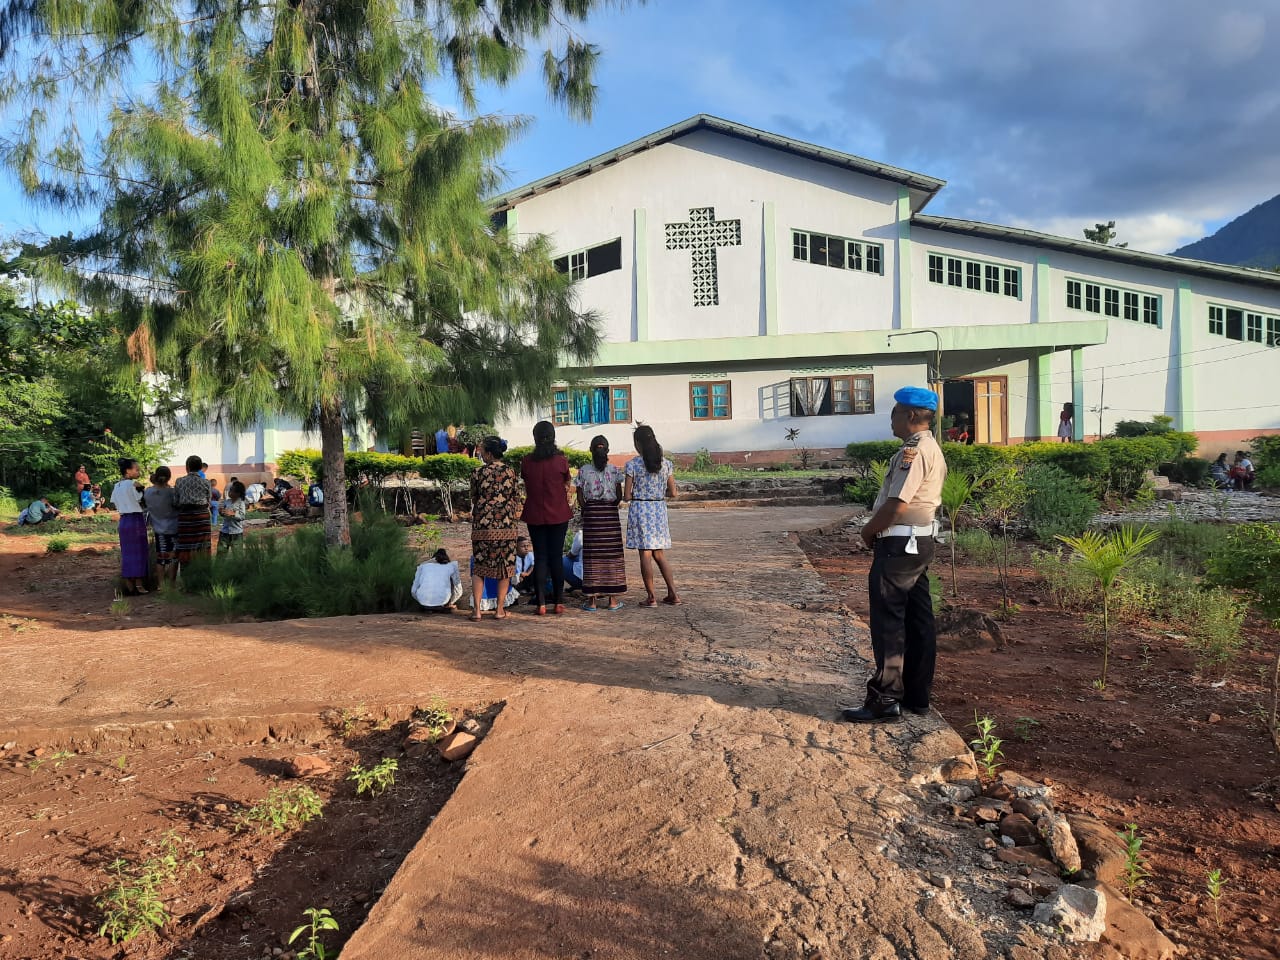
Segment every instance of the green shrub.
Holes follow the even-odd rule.
[[[504,456],[504,460],[519,474],[521,460],[533,452],[533,446],[509,447]],[[583,466],[591,462],[591,455],[589,451],[561,447],[562,451],[568,460],[571,467],[576,468]]]
[[[1256,472],[1255,481],[1254,486],[1258,488],[1273,489],[1280,489],[1280,463],[1273,466],[1264,467]]]
[[[1200,668],[1220,667],[1231,662],[1237,657],[1244,642],[1241,627],[1247,611],[1247,603],[1230,591],[1222,589],[1192,589],[1172,593],[1168,605],[1168,620],[1183,630],[1188,635],[1188,645],[1196,654]]]
[[[976,564],[987,565],[994,563],[997,558],[1000,548],[1000,544],[987,530],[980,528],[958,530],[955,534],[955,543],[957,548],[966,559]]]
[[[1096,607],[1101,593],[1096,580],[1081,564],[1073,562],[1070,555],[1060,550],[1036,550],[1032,556],[1032,567],[1043,579],[1055,605],[1064,609],[1091,610]]]
[[[970,445],[955,443],[942,443],[942,449],[950,472],[959,472],[980,479],[997,467],[1011,463],[1014,457],[1014,448],[988,445]]]
[[[869,509],[873,506],[879,492],[880,484],[871,475],[865,475],[857,478],[854,483],[845,485],[843,492],[843,497],[846,502],[861,504]]]
[[[1174,448],[1172,444],[1159,436],[1146,436],[1127,439],[1111,438],[1098,441],[1092,446],[1106,453],[1108,460],[1107,473],[1103,476],[1094,478],[1094,492],[1101,496],[1113,495],[1127,500],[1135,495],[1141,487],[1147,471],[1170,459]]]
[[[335,616],[402,611],[414,607],[410,591],[418,560],[416,555],[407,545],[407,531],[390,516],[367,508],[351,526],[351,547],[334,551],[325,547],[323,530],[319,525],[299,526],[288,536],[247,539],[239,549],[213,558],[202,556],[182,570],[183,586],[190,592],[206,596],[223,614],[246,614],[265,619]]]
[[[1280,467],[1280,434],[1275,435],[1259,436],[1250,440],[1250,453],[1256,470]]]
[[[884,441],[870,441],[849,443],[846,447],[846,457],[849,461],[851,467],[861,476],[866,476],[870,474],[871,464],[876,461],[891,459],[903,445],[900,440],[886,440]]]
[[[1160,540],[1155,544],[1152,552],[1161,558],[1166,564],[1177,567],[1195,576],[1203,575],[1208,557],[1225,541],[1230,532],[1230,527],[1219,524],[1187,521],[1179,518],[1171,505],[1169,520],[1157,526],[1161,534]]]
[[[1156,415],[1149,421],[1120,421],[1116,423],[1114,433],[1116,437],[1123,438],[1163,434],[1171,432],[1173,418],[1165,415]]]
[[[481,461],[461,454],[435,454],[416,461],[418,474],[425,479],[446,483],[460,483],[468,481],[474,470],[481,465]]]
[[[1225,539],[1209,555],[1207,563],[1207,581],[1213,585],[1229,587],[1247,592],[1270,618],[1280,618],[1280,527],[1265,523],[1250,523],[1233,527]]]
[[[1084,482],[1052,464],[1032,462],[1023,470],[1028,493],[1024,516],[1036,538],[1043,542],[1052,542],[1057,535],[1079,536],[1097,513],[1098,503],[1085,487]]]
[[[313,449],[286,450],[276,458],[277,473],[281,475],[296,478],[307,484],[319,475],[314,465],[322,460],[321,451]]]
[[[1191,456],[1183,456],[1160,466],[1159,472],[1173,482],[1192,487],[1201,487],[1205,485],[1208,477],[1211,464],[1207,459]]]
[[[72,538],[68,535],[64,533],[58,533],[48,538],[46,542],[46,551],[50,553],[61,553],[66,551],[71,544]]]

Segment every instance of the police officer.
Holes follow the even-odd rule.
[[[865,706],[841,711],[843,720],[862,723],[899,720],[904,709],[920,714],[928,713],[935,662],[936,636],[927,569],[935,552],[936,515],[947,470],[943,455],[930,430],[938,405],[938,394],[922,387],[905,387],[895,392],[891,421],[893,434],[905,442],[892,459],[862,537],[875,554],[869,575],[870,626],[876,670],[868,682]]]

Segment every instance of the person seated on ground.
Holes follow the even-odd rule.
[[[305,493],[300,489],[292,486],[288,489],[283,491],[281,502],[283,507],[291,514],[297,515],[303,513],[307,510],[307,498]]]
[[[43,522],[48,522],[58,518],[60,511],[52,505],[48,497],[41,497],[33,502],[19,514],[18,525],[37,525]]]
[[[953,425],[947,429],[946,434],[948,441],[959,443],[968,443],[970,436],[967,413],[961,412],[955,415]]]
[[[87,514],[96,513],[97,506],[90,483],[83,484],[79,493],[79,503],[78,512],[82,514]]]
[[[245,498],[246,504],[253,505],[262,500],[266,493],[266,489],[265,485],[259,482],[249,484],[246,488]]]
[[[1214,488],[1230,488],[1232,484],[1229,466],[1227,462],[1227,454],[1223,451],[1211,465],[1209,471],[1210,479]]]
[[[1250,489],[1255,477],[1255,470],[1251,460],[1244,452],[1237,450],[1229,473],[1234,489],[1241,491]]]
[[[446,550],[442,548],[436,551],[432,558],[420,564],[417,568],[411,591],[412,596],[428,611],[446,612],[454,610],[464,591],[457,562],[451,560]]]
[[[282,477],[276,477],[271,488],[267,490],[265,495],[267,499],[279,502],[283,502],[284,494],[289,490],[293,489],[294,485]]]
[[[105,509],[105,503],[101,488],[99,484],[93,484],[91,488],[95,507],[95,511]]]
[[[573,539],[568,553],[563,556],[564,582],[570,588],[576,590],[581,589],[583,568],[582,555],[583,536],[581,531],[577,531]]]
[[[323,486],[319,480],[313,480],[308,487],[306,497],[308,506],[315,507],[322,507],[324,503],[324,499]]]
[[[481,612],[493,611],[497,609],[498,582],[497,578],[484,577],[480,607]],[[518,602],[519,594],[513,586],[509,586],[503,605],[505,609]],[[471,557],[469,572],[474,576],[475,558]],[[474,608],[474,602],[470,603]]]
[[[533,570],[534,564],[534,558],[531,540],[527,537],[522,536],[517,539],[515,572],[512,578],[512,584],[520,594],[532,594],[534,590]]]

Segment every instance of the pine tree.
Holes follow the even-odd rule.
[[[561,363],[589,364],[600,342],[598,318],[576,310],[572,283],[554,269],[545,238],[516,242],[493,224],[483,199],[497,188],[495,159],[523,121],[476,114],[478,84],[504,85],[521,69],[529,45],[546,42],[543,69],[550,97],[589,120],[597,49],[574,31],[603,0],[148,0],[9,0],[0,9],[0,60],[8,70],[2,101],[13,131],[6,153],[28,195],[60,209],[98,217],[93,228],[31,249],[23,267],[120,316],[132,361],[179,383],[196,415],[244,426],[268,411],[297,416],[319,432],[325,460],[325,533],[330,546],[349,543],[343,454],[346,436],[364,424],[396,436],[410,423],[464,418],[472,409],[544,402]],[[457,98],[468,116],[457,117],[438,104]]]

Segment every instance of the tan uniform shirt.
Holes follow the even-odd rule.
[[[932,524],[940,505],[942,488],[947,472],[947,466],[941,449],[930,431],[921,431],[909,438],[892,458],[885,478],[873,507],[873,514],[891,497],[908,503],[908,509],[898,522],[918,526]]]

